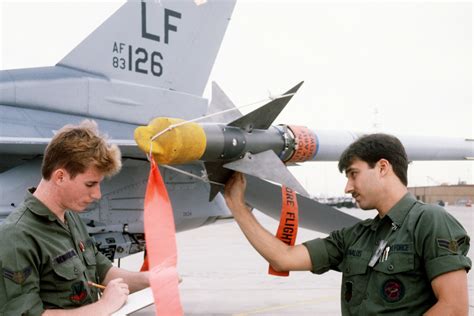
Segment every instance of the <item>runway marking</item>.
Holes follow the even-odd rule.
[[[325,297],[321,297],[321,298],[303,301],[298,302],[289,304],[280,305],[269,307],[265,307],[252,310],[240,313],[234,314],[231,316],[244,316],[272,311],[280,310],[298,306],[311,305],[323,302],[333,301],[335,300],[339,300],[339,296],[327,296]]]

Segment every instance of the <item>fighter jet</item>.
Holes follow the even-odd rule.
[[[21,203],[25,190],[40,181],[41,154],[55,132],[66,123],[77,123],[85,119],[94,119],[101,130],[109,135],[110,141],[120,146],[124,163],[122,172],[102,184],[102,198],[81,214],[90,234],[95,237],[99,249],[111,259],[119,259],[144,249],[143,206],[149,166],[146,155],[148,151],[160,159],[160,168],[172,204],[177,232],[193,229],[230,217],[221,192],[222,185],[234,170],[248,174],[247,204],[277,219],[281,208],[281,184],[297,190],[301,226],[325,232],[354,224],[359,219],[311,199],[304,188],[287,169],[285,165],[316,161],[336,161],[344,148],[362,134],[354,132],[317,130],[296,125],[273,125],[275,119],[301,87],[301,82],[273,97],[260,108],[244,116],[218,86],[214,84],[210,102],[202,96],[235,5],[234,1],[162,1],[130,1],[125,4],[65,57],[52,67],[0,71],[0,216],[4,218]],[[406,137],[398,135],[406,147],[410,160],[463,160],[474,156],[473,141],[463,139],[432,137]],[[134,138],[135,133],[157,134],[166,129],[174,133],[188,128],[192,131],[184,137],[177,136],[175,141],[166,140],[151,149],[144,143],[139,147]],[[170,145],[196,144],[199,139],[201,146],[189,156],[187,148],[175,148]],[[169,152],[159,152],[160,147],[176,149],[179,153],[174,156]],[[166,125],[162,130],[153,130],[160,121]]]

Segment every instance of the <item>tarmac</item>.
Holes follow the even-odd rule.
[[[235,222],[231,221],[226,223],[216,224],[177,234],[178,254],[178,271],[184,281],[180,285],[181,301],[185,315],[231,315],[235,316],[256,315],[340,315],[340,295],[341,273],[330,271],[322,275],[316,275],[309,272],[291,272],[289,277],[280,277],[272,276],[267,273],[268,265],[250,245]],[[474,207],[448,206],[445,208],[460,221],[472,237],[474,230]],[[133,270],[139,269],[143,256],[139,254],[122,260],[121,267]],[[271,232],[276,232],[278,222],[255,210],[256,218]],[[468,277],[468,287],[470,304],[469,315],[474,315],[474,272],[469,272]],[[297,243],[326,235],[316,232],[299,228]],[[377,211],[364,211],[357,209],[344,209],[342,210],[361,218],[373,218]],[[154,305],[132,314],[141,316],[154,315]],[[471,247],[469,256],[473,261],[474,251]]]

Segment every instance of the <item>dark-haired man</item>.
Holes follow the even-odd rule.
[[[353,196],[361,209],[377,209],[378,215],[373,219],[365,220],[351,227],[333,232],[325,239],[315,239],[293,247],[278,240],[258,223],[244,202],[245,178],[240,174],[235,174],[226,185],[225,192],[226,201],[240,227],[252,245],[278,271],[307,270],[320,274],[330,270],[342,271],[341,308],[343,315],[377,315],[382,313],[408,315],[468,315],[467,272],[471,266],[471,261],[466,255],[469,248],[469,237],[459,222],[442,208],[421,203],[407,192],[407,157],[403,146],[397,138],[384,134],[375,134],[362,137],[350,145],[342,154],[339,163],[339,171],[345,171],[348,180],[345,191]]]

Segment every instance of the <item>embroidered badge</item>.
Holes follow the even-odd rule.
[[[352,297],[353,289],[352,291],[353,283],[354,282],[348,281],[346,282],[345,283],[345,292],[344,297],[346,302],[350,302],[351,298],[352,300]]]
[[[388,302],[397,302],[401,300],[403,298],[405,289],[404,290],[404,286],[402,282],[396,279],[389,279],[383,284],[382,289],[382,295],[384,299]]]
[[[84,301],[87,297],[87,291],[83,281],[78,281],[71,286],[72,294],[70,295],[70,299],[73,303],[80,304],[84,302]]]
[[[458,250],[461,245],[465,243],[466,239],[466,236],[459,238],[456,240],[450,240],[438,238],[437,241],[438,247],[443,248],[441,249],[446,249],[454,253],[457,253]]]
[[[32,268],[30,267],[26,267],[26,268],[20,271],[13,271],[6,268],[3,268],[3,274],[4,278],[8,279],[20,285],[24,283],[31,274],[32,272]]]

